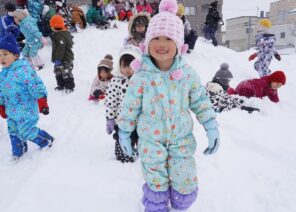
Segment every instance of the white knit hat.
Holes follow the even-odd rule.
[[[126,45],[122,47],[119,53],[118,65],[117,63],[116,68],[114,68],[112,74],[116,76],[117,75],[121,75],[120,72],[120,66],[119,62],[121,57],[126,54],[133,55],[131,56],[135,57],[135,61],[141,61],[142,53],[139,47],[132,45]]]

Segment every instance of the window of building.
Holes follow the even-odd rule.
[[[190,16],[195,16],[196,14],[196,8],[194,7],[185,7],[185,15]]]
[[[209,7],[209,5],[202,5],[202,13],[208,13]]]
[[[285,32],[281,32],[280,34],[280,38],[283,39],[285,38]]]
[[[287,11],[283,10],[279,10],[281,11],[278,11],[278,20],[281,21],[285,21],[287,17],[288,14]]]
[[[253,28],[246,28],[246,34],[252,34],[253,32]]]

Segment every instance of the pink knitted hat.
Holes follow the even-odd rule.
[[[149,51],[148,46],[151,40],[156,37],[161,36],[165,36],[173,40],[176,44],[178,50],[177,55],[178,56],[187,52],[188,46],[187,44],[184,44],[184,28],[183,23],[180,18],[176,14],[178,9],[177,0],[161,0],[159,7],[159,13],[153,17],[150,21],[147,29],[146,36],[144,43],[140,48],[143,50],[145,54],[149,55]]]

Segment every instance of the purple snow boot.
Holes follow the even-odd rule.
[[[169,197],[169,190],[165,191],[155,192],[150,189],[149,186],[145,183],[143,186],[143,190],[144,196],[143,194],[142,202],[145,207],[145,212],[167,212],[169,211],[168,207]]]
[[[189,194],[181,194],[172,188],[170,190],[170,199],[172,208],[180,210],[185,210],[189,208],[195,201],[197,197],[198,191],[198,189]]]

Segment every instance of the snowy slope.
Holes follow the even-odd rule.
[[[141,211],[142,179],[139,160],[134,164],[122,164],[114,160],[114,141],[105,131],[104,107],[102,103],[95,103],[87,101],[91,82],[96,73],[96,67],[99,61],[107,53],[113,54],[115,61],[124,38],[127,34],[127,24],[121,24],[119,29],[103,31],[90,27],[79,34],[74,34],[75,48],[74,74],[76,85],[75,92],[67,95],[53,90],[56,84],[53,72],[53,66],[50,60],[51,48],[48,46],[41,50],[41,55],[46,62],[46,68],[39,73],[48,88],[50,113],[47,117],[42,115],[38,126],[53,134],[56,139],[54,146],[49,150],[40,150],[33,144],[29,143],[29,151],[17,164],[10,160],[10,143],[4,119],[0,119],[0,212],[51,212],[55,211],[72,212],[137,212]],[[282,62],[273,60],[270,68],[285,70],[288,84],[279,90],[281,103],[275,104],[266,99],[262,100],[254,99],[247,100],[250,105],[261,108],[261,113],[248,114],[244,111],[235,110],[218,115],[221,137],[221,146],[216,155],[206,157],[201,153],[207,147],[207,139],[202,127],[196,121],[195,133],[198,144],[196,155],[200,188],[197,202],[192,206],[191,211],[212,212],[295,212],[296,192],[296,158],[295,113],[296,103],[294,91],[296,90],[296,54],[282,56]],[[240,53],[221,47],[216,48],[200,39],[193,52],[185,57],[197,71],[205,83],[211,79],[222,62],[228,62],[235,78],[231,82],[233,88],[242,80],[258,76],[253,69],[253,63],[248,62],[247,57],[253,51]]]

